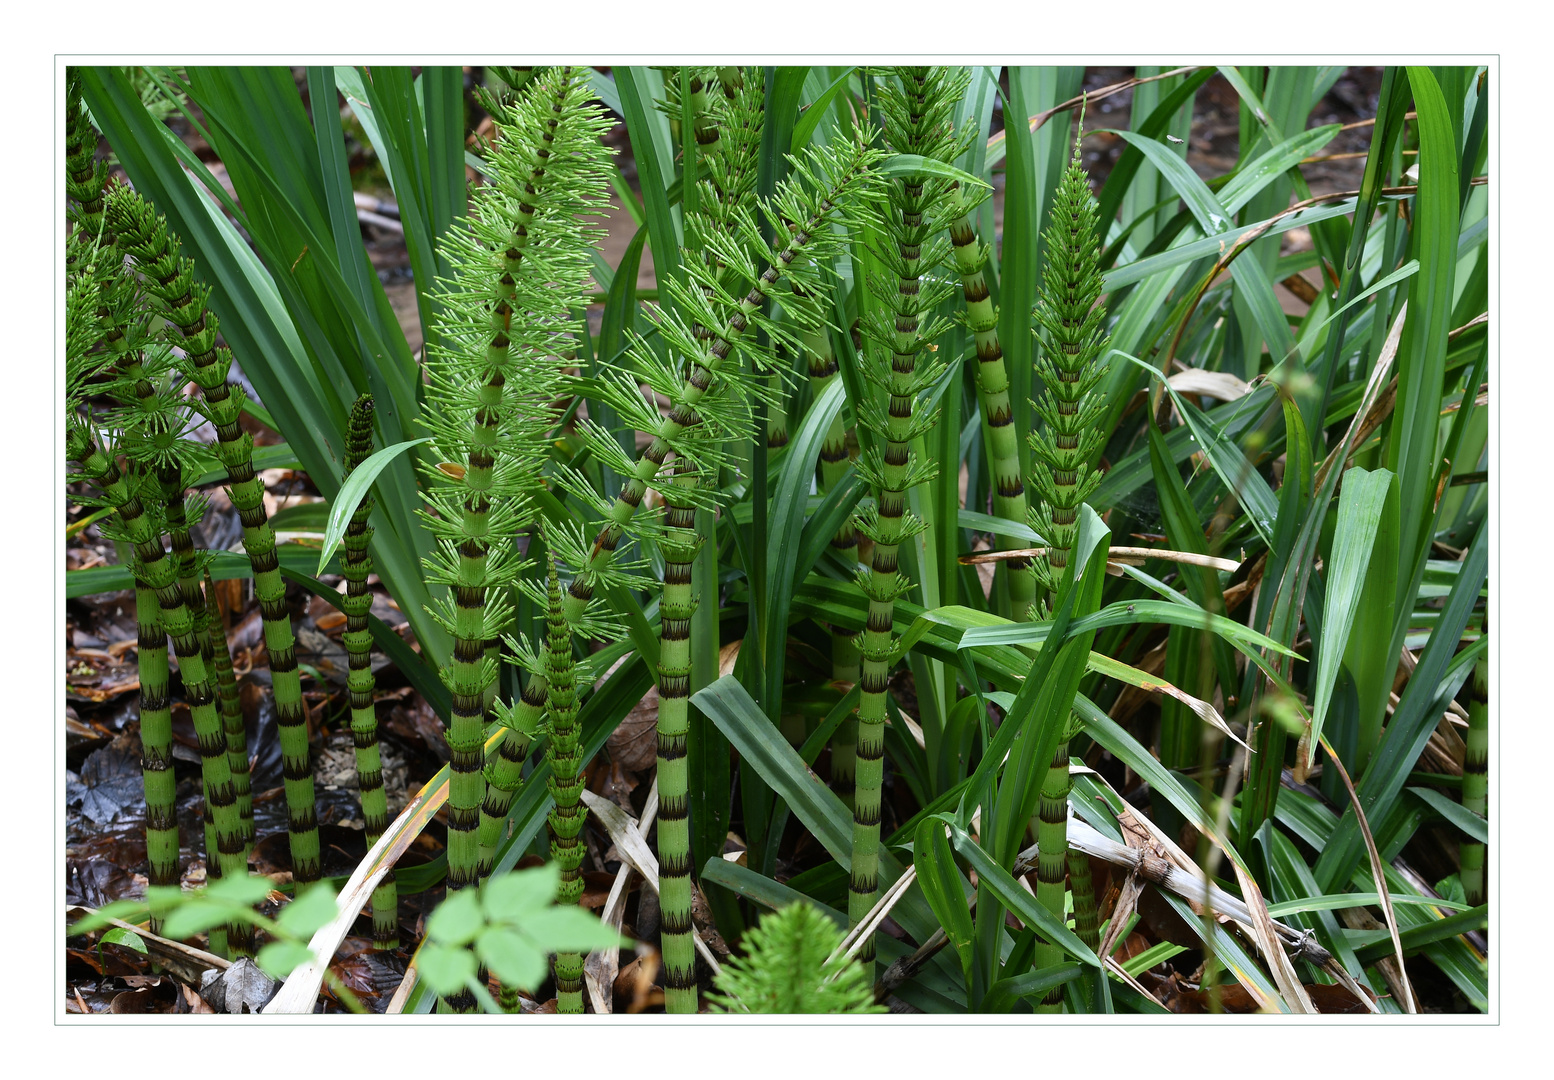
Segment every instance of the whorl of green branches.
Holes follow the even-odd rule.
[[[536,485],[551,401],[559,394],[559,366],[552,357],[571,351],[570,320],[590,265],[588,251],[598,232],[579,218],[604,206],[608,160],[599,138],[608,126],[592,98],[583,69],[555,67],[523,78],[520,72],[500,73],[519,93],[484,95],[501,134],[488,154],[491,183],[475,189],[469,231],[449,240],[456,270],[447,329],[461,345],[459,353],[446,359],[448,378],[465,381],[467,400],[448,399],[460,431],[486,430],[502,447],[484,502],[507,516],[505,526],[493,517],[486,527],[491,536],[506,537],[528,512],[524,496]],[[477,833],[479,873],[489,873],[509,809],[521,783],[523,763],[544,712],[547,682],[536,664],[517,701],[492,703],[505,729],[493,762],[484,769]],[[486,585],[503,586],[515,580],[519,568],[503,555],[485,567]],[[487,647],[487,663],[473,680],[468,671],[460,678],[489,702],[496,664]],[[504,605],[487,619],[487,646],[506,626],[509,609]],[[458,487],[448,487],[448,522],[464,520]],[[481,393],[501,408],[483,416],[470,410]],[[462,462],[464,450],[457,443],[444,452],[444,461]],[[443,527],[448,542],[464,543],[458,529]],[[479,471],[462,479],[485,484]],[[470,528],[479,527],[479,512],[468,518]],[[478,729],[465,723],[470,740]]]
[[[100,233],[103,223],[103,196],[109,173],[108,161],[96,159],[98,135],[89,122],[82,102],[79,75],[75,69],[68,69],[67,75],[66,120],[66,191],[70,206],[69,213],[81,233],[88,237],[95,237]]]
[[[1105,356],[1109,338],[1101,326],[1106,311],[1098,302],[1103,288],[1095,236],[1097,205],[1081,161],[1077,137],[1072,158],[1053,197],[1046,234],[1047,254],[1040,294],[1034,312],[1040,349],[1035,368],[1044,389],[1032,406],[1046,426],[1028,436],[1033,453],[1032,486],[1041,499],[1030,513],[1030,526],[1049,542],[1043,557],[1037,560],[1036,575],[1042,587],[1054,602],[1077,530],[1078,508],[1096,489],[1102,476],[1092,465],[1105,437],[1096,422],[1105,410],[1105,396],[1093,392],[1106,371]]]
[[[674,303],[658,307],[653,315],[669,356],[689,357],[687,365],[662,361],[644,339],[637,338],[628,352],[628,370],[604,372],[593,390],[619,413],[625,426],[651,435],[649,444],[634,461],[608,433],[585,421],[579,425],[592,451],[627,482],[614,502],[602,502],[586,479],[561,469],[558,479],[569,492],[593,504],[607,521],[582,559],[565,601],[568,622],[577,625],[647,491],[672,451],[708,471],[726,463],[722,442],[741,433],[748,437],[751,397],[764,392],[764,383],[719,378],[736,347],[751,351],[750,327],[764,331],[770,340],[792,344],[792,326],[820,326],[824,320],[815,296],[824,296],[817,267],[837,251],[838,240],[824,223],[838,206],[853,203],[861,190],[876,182],[871,170],[880,154],[862,143],[839,148],[812,147],[792,163],[792,172],[764,207],[766,220],[773,223],[773,240],[765,243],[751,214],[734,212],[727,231],[700,233],[693,238],[726,269],[721,275],[692,259],[684,264],[691,287],[671,280],[660,285]],[[642,393],[642,385],[670,400],[667,417]],[[779,300],[787,318],[779,325],[764,310],[771,299]],[[765,268],[758,271],[747,251],[766,252]],[[706,506],[708,494],[688,487],[685,495]],[[696,326],[710,328],[710,336],[697,333]],[[751,357],[766,366],[760,352]]]
[[[777,911],[767,913],[743,938],[744,955],[728,961],[715,981],[717,992],[708,995],[714,1012],[756,1014],[864,1014],[885,1012],[885,1007],[876,1005],[868,967],[854,959],[829,959],[843,940],[838,927],[809,903],[795,902]]]

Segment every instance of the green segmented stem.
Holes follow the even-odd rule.
[[[522,785],[522,768],[545,708],[547,693],[546,679],[536,673],[530,677],[514,706],[492,762],[484,768],[485,787],[477,826],[478,872],[482,879],[490,873],[513,800]],[[511,215],[512,235],[503,256],[505,263],[504,287],[510,287],[529,245],[529,230],[546,184],[546,161],[553,156],[561,112],[575,81],[564,77],[551,82],[555,116],[534,135],[538,145],[530,168],[515,179],[514,186],[525,193],[530,201],[518,200]],[[499,332],[492,344],[494,350],[505,336]],[[510,319],[512,310],[508,306],[505,318]]]
[[[1105,439],[1096,424],[1105,409],[1103,395],[1094,391],[1103,374],[1107,337],[1101,325],[1105,309],[1098,303],[1102,288],[1095,235],[1097,204],[1080,161],[1077,137],[1072,158],[1053,199],[1046,236],[1048,256],[1035,313],[1041,350],[1035,368],[1044,386],[1040,400],[1032,404],[1047,428],[1028,437],[1034,456],[1032,483],[1041,501],[1030,513],[1030,523],[1050,544],[1033,568],[1054,609],[1062,600],[1063,577],[1077,530],[1078,509],[1100,482],[1100,474],[1090,466]],[[1038,822],[1038,901],[1060,920],[1064,914],[1065,868],[1069,866],[1066,825],[1070,778],[1067,739],[1057,749],[1042,785]],[[1038,968],[1061,962],[1061,951],[1054,945],[1040,944],[1032,962]],[[1062,1010],[1062,988],[1053,988],[1038,1006],[1039,1013]],[[1093,895],[1082,899],[1075,880],[1076,915],[1092,920]]]
[[[420,515],[440,543],[425,561],[431,580],[449,587],[451,595],[434,615],[454,638],[453,654],[441,674],[451,693],[448,882],[449,893],[474,886],[495,854],[514,786],[499,783],[495,803],[486,779],[484,716],[494,705],[498,667],[492,647],[512,617],[509,593],[521,569],[513,538],[523,528],[540,472],[576,306],[585,288],[592,231],[581,219],[605,204],[607,155],[599,139],[608,126],[592,99],[584,68],[550,68],[512,100],[486,96],[503,137],[490,147],[491,182],[475,190],[473,213],[440,242],[455,271],[439,327],[443,344],[429,353],[429,388],[422,422],[431,432],[443,465],[426,470],[435,483],[428,496],[434,511]],[[509,769],[515,783],[532,730],[505,733],[493,772]],[[443,999],[440,1010],[471,1011],[475,998],[466,990]],[[482,858],[482,824],[490,854]]]
[[[857,721],[850,716],[839,725],[832,739],[830,776],[832,788],[848,807],[852,810],[855,779]],[[838,375],[838,366],[829,334],[822,328],[801,333],[801,340],[804,346],[813,399],[817,399]],[[820,451],[821,493],[832,491],[849,466],[845,420],[840,410],[829,425]],[[832,681],[853,684],[860,679],[861,654],[852,632],[832,626],[828,628],[831,638]],[[831,538],[830,546],[850,567],[857,564],[857,529],[850,515]]]
[[[68,199],[75,204],[73,215],[80,231],[89,237],[98,234],[103,225],[104,191],[109,172],[108,162],[95,160],[99,136],[88,121],[83,108],[78,73],[71,68],[67,73],[66,191]]]
[[[790,439],[786,384],[781,373],[773,370],[767,377],[769,398],[768,404],[766,444],[768,459],[779,450],[787,445]]]
[[[984,443],[988,450],[995,512],[999,517],[1024,523],[1028,510],[1009,389],[1010,384],[998,332],[999,309],[993,302],[983,271],[991,250],[977,240],[971,207],[967,206],[964,214],[952,223],[949,229],[962,286],[967,326],[973,332],[976,350],[976,378]],[[1036,598],[1036,583],[1029,558],[1001,560],[997,572],[1008,598],[1011,619],[1025,621]],[[1021,538],[997,534],[996,541],[1002,551],[1027,547]]]
[[[176,816],[176,785],[172,757],[172,726],[170,709],[168,647],[156,592],[137,577],[135,592],[138,660],[140,685],[139,714],[142,749],[141,764],[146,806],[146,841],[149,867],[148,880],[151,885],[166,886],[179,884],[179,837]],[[152,911],[152,931],[158,934],[165,914],[160,908]]]
[[[107,214],[111,226],[144,275],[146,289],[160,301],[160,313],[180,331],[186,356],[185,371],[201,389],[205,412],[217,431],[217,451],[227,474],[231,503],[238,511],[261,611],[281,743],[293,878],[300,886],[317,880],[321,872],[314,788],[309,756],[306,710],[303,701],[293,633],[273,534],[263,504],[264,490],[253,469],[251,436],[240,429],[241,390],[228,384],[231,352],[216,345],[218,319],[205,309],[210,287],[194,280],[193,261],[179,257],[179,242],[149,204],[128,189],[116,188],[108,199]]]
[[[374,702],[375,679],[370,666],[371,636],[367,619],[373,600],[366,581],[374,566],[368,550],[373,531],[369,521],[373,504],[370,489],[355,509],[343,536],[342,574],[348,587],[341,606],[347,618],[342,640],[348,653],[351,724],[366,844],[370,851],[387,829],[388,819]],[[388,869],[372,896],[374,948],[387,950],[398,947],[397,889],[393,868]],[[372,454],[373,398],[365,393],[354,402],[347,433],[345,462],[342,483]]]
[[[220,875],[238,877],[246,874],[241,832],[227,757],[226,741],[215,703],[216,683],[203,658],[192,615],[184,603],[174,567],[162,548],[162,542],[138,495],[134,494],[116,465],[97,446],[81,425],[73,425],[67,434],[67,454],[98,487],[108,504],[117,511],[120,524],[135,546],[137,576],[154,592],[161,609],[162,623],[173,643],[198,742],[207,800],[211,807]]]
[[[551,857],[561,868],[561,882],[556,899],[557,904],[578,904],[583,890],[581,864],[585,851],[581,836],[588,813],[579,800],[583,786],[581,732],[578,722],[572,632],[562,612],[561,591],[553,559],[549,566],[547,602],[547,644],[545,662],[548,686],[548,731],[547,758],[551,767],[548,789],[555,804],[548,817],[551,835]],[[583,1013],[583,956],[577,952],[556,953],[554,967],[559,1012],[567,1015]]]
[[[665,488],[665,531],[658,545],[665,564],[661,605],[661,651],[658,669],[657,766],[659,809],[657,828],[657,853],[659,861],[662,951],[665,968],[665,1009],[672,1013],[696,1013],[698,1005],[692,914],[692,868],[690,844],[688,786],[689,697],[692,668],[690,635],[692,618],[699,604],[693,585],[693,564],[704,539],[696,531],[696,511],[683,494],[697,480],[692,469],[677,467],[673,482]]]
[[[213,582],[207,570],[205,577],[205,601],[207,609],[207,628],[218,685],[219,705],[228,746],[229,766],[232,773],[244,844],[245,860],[251,851],[255,838],[250,765],[246,745],[246,726],[229,647]]]
[[[925,248],[936,232],[934,214],[947,189],[931,185],[925,176],[910,175],[891,182],[883,229],[888,247],[880,252],[893,278],[870,282],[880,292],[887,317],[867,328],[877,348],[890,354],[888,374],[869,376],[888,393],[887,415],[872,421],[884,446],[878,459],[865,464],[876,499],[875,513],[859,529],[874,541],[870,571],[858,580],[869,602],[862,642],[848,914],[850,927],[862,921],[877,900],[885,730],[889,676],[895,644],[893,629],[895,602],[912,585],[899,566],[899,548],[921,530],[922,524],[907,508],[908,491],[934,474],[933,464],[915,461],[910,442],[931,430],[932,415],[914,418],[916,399],[925,386],[917,359],[928,342],[922,319],[937,301],[921,281],[948,252]],[[955,141],[947,120],[956,82],[941,70],[918,67],[898,69],[901,90],[882,84],[881,101],[886,146],[896,152],[946,161],[955,155]],[[872,965],[875,942],[871,934],[858,950],[859,961]]]
[[[1465,740],[1461,804],[1466,809],[1487,819],[1488,721],[1488,652],[1478,658],[1473,672],[1468,712],[1469,720]],[[1473,841],[1464,841],[1460,848],[1460,877],[1467,903],[1477,906],[1485,903],[1487,898],[1485,871],[1486,859],[1486,845]]]

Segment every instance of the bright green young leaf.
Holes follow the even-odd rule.
[[[580,908],[555,906],[532,914],[517,928],[531,940],[557,951],[586,951],[619,947],[622,937],[590,912]]]
[[[307,945],[297,942],[276,941],[267,944],[260,949],[255,958],[255,962],[265,973],[273,978],[280,979],[286,977],[297,967],[312,960],[312,954]]]
[[[413,446],[432,441],[429,437],[392,444],[376,451],[356,468],[341,487],[338,494],[332,502],[316,575],[324,573],[325,564],[342,541],[347,527],[358,506],[380,473],[398,456]]]
[[[427,920],[426,931],[430,940],[449,946],[463,946],[474,940],[484,925],[478,892],[473,889],[464,889],[456,892],[441,903]]]
[[[559,867],[552,862],[530,869],[492,877],[483,888],[482,902],[488,918],[493,922],[502,921],[518,924],[532,914],[549,906],[554,900],[560,885],[561,876]]]
[[[277,923],[284,929],[299,939],[307,939],[337,916],[338,909],[333,892],[327,885],[319,884],[307,890],[283,909],[277,917]]]
[[[482,962],[506,985],[529,991],[535,990],[550,972],[545,953],[518,933],[502,928],[490,928],[481,933],[475,943],[475,950]]]
[[[100,945],[117,944],[130,948],[143,955],[148,955],[148,949],[143,939],[132,930],[120,927],[113,927],[104,934],[100,940]]]
[[[446,997],[458,993],[476,973],[478,966],[475,955],[465,948],[447,945],[427,944],[418,953],[416,963],[419,978],[437,995]]]

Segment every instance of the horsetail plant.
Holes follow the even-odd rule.
[[[440,545],[427,563],[428,579],[448,586],[453,594],[432,613],[456,641],[442,676],[452,693],[448,863],[449,893],[478,884],[482,863],[479,832],[483,809],[499,830],[507,806],[493,807],[486,798],[483,719],[499,666],[486,647],[507,628],[513,610],[507,589],[517,581],[522,566],[512,538],[526,520],[561,379],[556,357],[569,351],[573,312],[585,290],[594,231],[582,219],[605,203],[603,121],[580,68],[555,68],[528,85],[505,115],[508,125],[491,158],[494,182],[477,189],[468,225],[449,234],[445,249],[454,272],[443,300],[441,347],[431,351],[425,417],[439,464],[425,469],[434,484],[424,518]],[[502,740],[522,746],[497,758],[516,778],[534,723],[519,712],[531,699],[526,695],[503,719],[517,729]],[[462,1012],[474,1007],[473,998],[463,993],[446,1005]]]
[[[1105,309],[1098,303],[1102,290],[1096,239],[1097,204],[1080,160],[1080,138],[1076,136],[1072,158],[1053,197],[1046,237],[1048,255],[1034,315],[1039,349],[1035,367],[1043,390],[1031,407],[1046,426],[1028,436],[1033,455],[1032,486],[1041,500],[1030,512],[1030,524],[1048,543],[1033,567],[1050,611],[1059,607],[1068,558],[1075,540],[1080,507],[1100,483],[1101,474],[1091,466],[1104,438],[1096,423],[1105,408],[1104,395],[1094,391],[1105,372],[1109,337],[1101,327]],[[1086,855],[1067,849],[1067,821],[1070,784],[1068,737],[1061,739],[1041,787],[1038,823],[1038,901],[1061,921],[1065,908],[1065,872],[1072,877],[1076,930],[1090,948],[1099,946],[1098,923]],[[1057,946],[1039,945],[1034,963],[1037,968],[1060,962]],[[1041,1006],[1042,1011],[1061,1010],[1061,987],[1050,989]]]
[[[973,334],[976,353],[976,379],[982,433],[989,460],[995,513],[998,517],[1023,524],[1029,514],[1010,395],[1010,383],[998,332],[999,306],[993,302],[983,269],[991,256],[991,246],[978,241],[974,223],[979,196],[961,188],[957,190],[959,215],[949,227],[965,305],[964,321]],[[1036,579],[1028,557],[1001,560],[998,567],[1011,617],[1018,621],[1030,618],[1029,609],[1036,599]],[[999,534],[995,541],[1005,550],[1025,547],[1019,538]]]
[[[227,381],[233,358],[228,348],[216,344],[220,323],[206,307],[211,287],[195,279],[193,261],[180,255],[180,241],[148,202],[127,188],[115,188],[107,201],[107,221],[141,272],[145,288],[156,299],[158,313],[177,328],[185,355],[182,370],[201,389],[202,412],[216,429],[218,455],[227,474],[231,503],[238,511],[262,617],[281,741],[292,871],[297,885],[312,883],[321,875],[314,785],[309,756],[307,722],[293,634],[274,538],[263,503],[264,491],[252,465],[253,438],[239,427],[245,391]]]
[[[830,776],[832,788],[850,810],[853,804],[857,731],[857,719],[849,717],[842,721],[832,739]],[[822,327],[800,333],[813,399],[818,399],[832,380],[838,378],[839,368],[829,332]],[[840,483],[850,464],[844,415],[839,411],[828,427],[820,452],[820,493],[828,493]],[[854,633],[832,625],[829,629],[831,648],[832,681],[855,685],[860,677],[861,654]],[[858,528],[850,515],[831,538],[830,547],[847,566],[857,566]]]
[[[562,612],[561,591],[553,556],[549,563],[546,630],[545,671],[548,684],[546,756],[552,770],[547,785],[555,805],[549,815],[552,859],[561,870],[561,882],[555,899],[562,905],[577,905],[583,890],[581,864],[585,851],[581,835],[588,813],[579,800],[585,780],[577,709],[576,674],[573,659],[573,635]],[[554,972],[560,1014],[582,1014],[583,958],[579,952],[565,951],[555,954]]]
[[[108,163],[96,161],[97,134],[87,120],[75,71],[67,75],[67,127],[66,178],[68,214],[73,226],[67,242],[67,404],[71,408],[84,397],[89,382],[117,371],[126,352],[124,337],[138,298],[134,282],[123,273],[122,260],[110,236],[104,236],[103,210]],[[155,592],[137,575],[135,589],[142,778],[146,805],[145,830],[150,885],[173,886],[179,881],[175,778],[172,769],[172,732],[167,641]],[[160,932],[164,912],[159,905],[151,914],[152,932]]]
[[[600,391],[628,425],[651,436],[650,443],[634,463],[598,425],[580,424],[594,453],[628,481],[613,504],[603,505],[584,478],[563,471],[561,481],[579,496],[594,502],[607,523],[581,560],[567,596],[567,620],[572,623],[586,607],[628,527],[641,534],[647,525],[632,518],[672,453],[670,481],[659,485],[667,508],[659,543],[665,566],[658,718],[659,792],[658,838],[667,1007],[672,1012],[696,1012],[696,978],[692,936],[687,757],[691,663],[688,633],[699,600],[692,592],[691,566],[703,539],[695,532],[695,510],[710,506],[719,492],[700,483],[727,464],[726,445],[753,437],[752,401],[767,392],[754,367],[771,368],[769,354],[749,339],[747,329],[757,326],[773,343],[795,347],[791,328],[820,327],[825,321],[813,297],[826,295],[817,276],[839,243],[826,221],[835,208],[854,199],[871,180],[877,153],[862,144],[840,150],[810,149],[763,209],[776,234],[770,244],[763,240],[752,216],[740,207],[729,209],[724,229],[693,214],[686,227],[708,258],[686,260],[689,289],[672,280],[662,286],[673,302],[656,310],[657,329],[673,359],[665,362],[639,337],[628,352],[631,370],[600,379]],[[667,416],[642,396],[639,383],[670,399]],[[780,325],[765,312],[771,299],[779,299],[786,317]],[[749,251],[765,251],[767,267],[759,272]],[[750,355],[751,364],[729,359],[737,349]]]
[[[247,753],[245,720],[242,708],[240,691],[236,681],[230,648],[223,625],[220,607],[212,579],[207,568],[204,575],[205,599],[207,610],[207,628],[218,685],[220,710],[227,740],[228,752],[245,848],[245,860],[256,838],[251,785],[251,769]]]
[[[246,876],[246,860],[228,760],[225,735],[215,703],[216,689],[213,673],[207,669],[191,612],[185,606],[175,567],[164,551],[161,533],[141,494],[131,483],[101,446],[89,422],[72,410],[66,436],[67,456],[79,467],[79,476],[93,483],[102,495],[95,502],[115,509],[121,531],[134,542],[135,575],[155,592],[161,609],[162,623],[172,639],[199,746],[206,797],[211,807],[217,850],[215,856],[222,878]]]
[[[347,619],[342,640],[348,655],[349,672],[347,686],[350,699],[351,724],[366,846],[371,850],[388,826],[387,802],[383,784],[374,697],[376,685],[370,662],[371,638],[367,619],[373,600],[366,581],[373,568],[369,550],[373,529],[369,523],[373,502],[369,491],[355,508],[343,535],[341,571],[347,586],[341,607]],[[389,868],[372,894],[374,948],[385,950],[398,948],[398,898],[393,868]],[[362,394],[353,405],[346,438],[346,455],[342,483],[372,454],[372,424],[374,408],[371,394]]]
[[[951,180],[910,174],[890,181],[875,225],[885,239],[875,252],[888,273],[866,283],[880,305],[864,319],[861,373],[889,399],[883,410],[876,399],[860,403],[857,417],[877,436],[877,444],[859,460],[859,470],[875,493],[875,507],[859,514],[857,531],[874,542],[870,569],[857,580],[869,603],[862,639],[848,924],[858,925],[877,898],[887,685],[896,642],[892,629],[896,599],[911,589],[911,580],[900,570],[899,550],[926,526],[907,506],[908,491],[938,474],[937,463],[916,457],[910,444],[932,430],[937,411],[918,409],[918,400],[936,382],[944,366],[930,344],[949,324],[928,314],[949,295],[950,284],[932,275],[950,258],[950,244],[941,236],[956,203]],[[969,77],[966,72],[918,67],[897,70],[898,83],[882,79],[878,85],[885,144],[895,152],[947,163],[964,151],[964,136],[955,133],[950,117]],[[866,966],[875,957],[872,934],[857,953]]]
[[[558,366],[546,356],[570,351],[563,327],[581,292],[594,232],[578,219],[605,204],[607,156],[600,139],[608,125],[592,102],[585,69],[561,66],[526,81],[517,96],[484,96],[502,135],[489,151],[490,183],[474,190],[470,230],[449,240],[459,271],[453,284],[448,329],[460,343],[457,355],[446,359],[449,379],[467,382],[466,394],[484,393],[475,422],[500,426],[507,411],[521,430],[499,441],[504,448],[521,446],[513,437],[522,434],[525,467],[505,466],[499,485],[483,497],[486,502],[517,494],[538,480],[535,455],[543,443],[550,396],[557,390]],[[484,781],[477,819],[477,869],[482,876],[489,873],[506,818],[522,779],[522,768],[547,702],[544,675],[533,671],[516,702],[493,704],[504,731],[494,760],[481,778],[465,779],[468,797],[478,779]],[[461,482],[491,485],[487,449],[476,455],[482,470]],[[479,511],[477,489],[469,488],[472,510]],[[465,740],[480,730],[465,719]],[[516,577],[516,565],[500,582],[505,585]],[[480,513],[471,514],[470,528],[480,524]],[[493,633],[501,632],[501,621],[491,620]],[[481,676],[482,693],[493,680]],[[474,402],[454,406],[469,412]],[[501,432],[492,429],[490,447]]]

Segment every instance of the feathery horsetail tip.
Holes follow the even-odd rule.
[[[1107,337],[1102,327],[1105,310],[1098,302],[1103,291],[1095,226],[1098,208],[1080,157],[1081,126],[1072,157],[1053,200],[1046,234],[1047,252],[1042,289],[1033,313],[1039,349],[1035,366],[1044,386],[1039,400],[1031,403],[1034,413],[1045,422],[1045,430],[1033,431],[1027,439],[1033,451],[1031,486],[1040,498],[1030,512],[1030,525],[1049,541],[1047,551],[1035,564],[1038,580],[1051,599],[1057,596],[1077,530],[1078,507],[1094,492],[1102,476],[1091,465],[1105,439],[1096,424],[1106,406],[1102,395],[1093,392],[1104,375]]]

